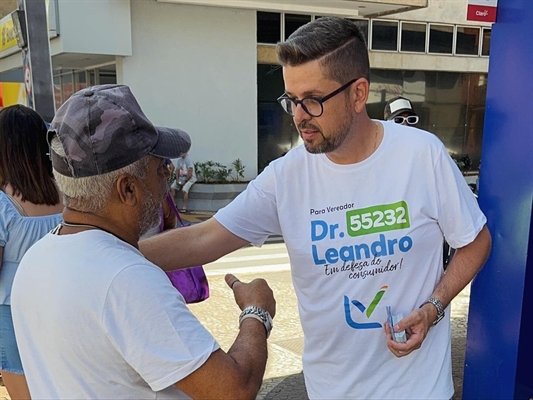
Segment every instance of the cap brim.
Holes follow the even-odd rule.
[[[410,114],[407,116],[417,116],[417,114],[411,109],[400,109],[393,113],[389,118],[390,119],[392,119],[396,117],[401,114]]]
[[[175,128],[159,127],[155,127],[159,134],[159,138],[157,143],[153,149],[151,150],[149,154],[163,158],[178,158],[189,151],[191,144],[191,139],[188,133],[182,130]]]

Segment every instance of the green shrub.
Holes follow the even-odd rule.
[[[235,181],[237,182],[241,182],[244,178],[244,176],[245,166],[239,158],[235,159],[232,164],[235,170],[236,178],[235,176]]]
[[[204,162],[195,162],[195,168],[198,182],[209,183],[221,183],[240,182],[244,177],[244,172],[245,168],[240,159],[236,159],[232,164],[235,169],[235,178],[232,176],[233,170],[222,164],[211,160]]]

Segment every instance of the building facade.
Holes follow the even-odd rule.
[[[467,0],[387,0],[349,1],[251,0],[247,1],[181,0],[108,0],[92,1],[47,0],[50,25],[50,40],[57,107],[77,90],[93,84],[124,83],[131,87],[146,114],[155,124],[181,127],[193,136],[192,158],[196,161],[212,160],[228,165],[238,158],[245,164],[245,178],[252,179],[270,162],[298,144],[299,138],[290,118],[282,112],[275,99],[284,92],[281,71],[275,59],[275,43],[284,39],[300,26],[320,16],[337,15],[352,19],[367,36],[371,65],[371,94],[367,110],[372,118],[382,119],[385,102],[398,94],[410,98],[421,120],[418,126],[436,134],[458,160],[467,154],[472,161],[472,170],[476,170],[480,162],[491,25],[466,22]],[[0,50],[0,81],[22,81],[22,61],[18,47],[3,40]],[[5,0],[0,15],[6,14],[6,4],[12,1],[12,9],[16,8],[16,0]],[[9,24],[9,15],[0,20],[2,30]]]

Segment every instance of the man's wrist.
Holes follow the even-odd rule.
[[[431,325],[435,325],[442,320],[445,314],[445,310],[443,305],[441,301],[438,299],[434,297],[430,297],[429,299],[423,302],[420,306],[420,308],[424,307],[427,303],[428,304],[432,305],[435,310],[437,311],[435,320]]]
[[[239,329],[243,321],[247,319],[252,318],[257,320],[261,322],[264,326],[266,333],[266,338],[268,338],[272,329],[273,324],[272,323],[272,319],[269,312],[259,307],[255,306],[249,306],[244,308],[239,317]]]

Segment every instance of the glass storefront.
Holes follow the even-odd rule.
[[[55,103],[57,109],[74,93],[86,87],[101,84],[116,84],[116,67],[114,64],[99,68],[83,70],[59,69],[53,71],[53,76]]]
[[[258,171],[260,172],[273,160],[283,155],[293,147],[299,144],[299,136],[292,119],[289,115],[285,113],[276,100],[284,91],[284,87],[281,67],[278,65],[270,65],[258,64]]]
[[[484,118],[487,78],[487,74],[423,71],[404,71],[377,69],[372,69],[370,92],[367,108],[370,118],[383,119],[384,104],[393,97],[401,95],[411,100],[415,110],[420,117],[420,121],[417,127],[433,133],[440,138],[452,156],[460,162],[466,155],[471,161],[470,171],[479,169]],[[284,113],[276,100],[284,91],[281,69],[276,65],[260,65],[258,67],[258,168],[261,172],[268,163],[284,154],[293,147],[300,143],[299,138],[291,117]]]
[[[371,69],[371,80],[370,93],[367,109],[371,118],[382,119],[385,103],[393,97],[400,95],[410,99],[416,112],[420,116],[420,121],[417,127],[433,133],[441,139],[451,156],[460,161],[466,155],[472,161],[471,169],[475,171],[479,168],[484,117],[487,79],[487,74],[425,71],[403,71]]]

